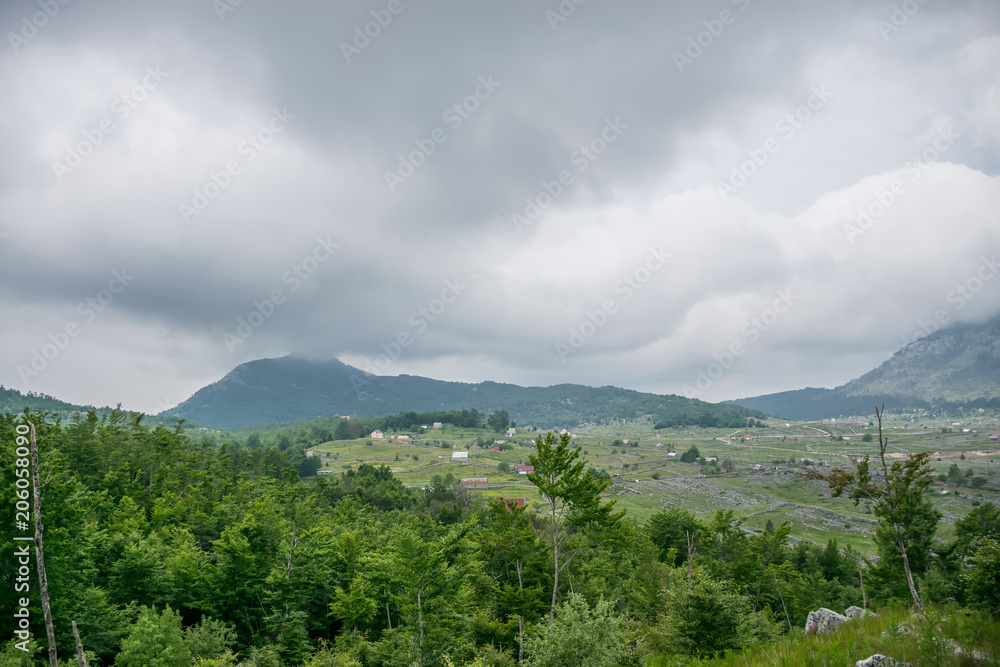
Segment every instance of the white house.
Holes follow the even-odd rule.
[[[466,451],[456,451],[452,453],[452,461],[468,462],[468,457],[469,453]]]
[[[433,422],[432,428],[442,428],[443,425],[442,422]]]
[[[516,432],[516,428],[515,427],[511,427],[509,428],[508,428],[506,433],[506,437],[510,438],[515,436]]]

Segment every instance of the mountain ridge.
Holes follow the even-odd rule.
[[[288,356],[242,363],[217,382],[202,388],[181,404],[160,414],[188,419],[215,428],[243,428],[254,425],[284,423],[340,415],[369,418],[404,412],[426,412],[475,408],[487,412],[503,408],[518,422],[540,426],[571,426],[584,421],[602,421],[643,418],[716,422],[729,424],[744,423],[748,417],[764,417],[762,412],[738,406],[723,406],[681,396],[646,393],[611,386],[593,387],[566,383],[547,387],[529,387],[492,381],[476,383],[451,382],[411,375],[375,376],[336,360],[314,361]]]
[[[983,407],[1000,405],[1000,314],[984,322],[955,324],[919,337],[905,345],[879,366],[844,384],[832,389],[813,387],[731,400],[726,403],[748,407],[786,418],[812,420],[836,416],[872,414],[873,406],[884,404],[891,410],[946,408],[967,404]]]

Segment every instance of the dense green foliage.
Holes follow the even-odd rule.
[[[181,405],[164,413],[216,428],[240,429],[254,426],[316,419],[336,415],[367,418],[413,410],[418,412],[480,410],[490,414],[502,409],[515,422],[540,428],[571,427],[584,422],[602,423],[651,417],[697,425],[698,420],[714,418],[719,425],[739,418],[739,426],[745,425],[747,417],[764,417],[759,411],[728,405],[721,406],[679,396],[651,394],[612,387],[597,388],[568,384],[545,387],[528,387],[492,382],[474,384],[442,381],[408,375],[392,376],[372,376],[338,361],[318,362],[286,357],[277,359],[264,359],[242,364],[218,382],[201,389]]]
[[[282,433],[259,435],[245,444],[194,442],[175,429],[145,427],[140,418],[116,411],[102,419],[92,413],[65,423],[36,413],[42,467],[46,557],[58,647],[63,659],[73,655],[70,622],[76,620],[93,665],[305,665],[515,665],[521,655],[526,665],[635,664],[648,656],[707,655],[744,646],[766,645],[780,632],[803,626],[808,612],[822,606],[840,610],[861,602],[859,561],[871,604],[908,600],[909,595],[891,558],[874,567],[849,549],[790,542],[787,523],[761,533],[748,532],[731,510],[703,522],[681,508],[664,509],[643,526],[616,514],[600,494],[607,480],[578,468],[573,453],[547,436],[537,444],[536,469],[552,472],[550,493],[569,502],[554,515],[484,502],[439,477],[429,489],[405,488],[388,468],[364,465],[336,476],[300,480],[303,443],[275,443]],[[996,614],[1000,595],[1000,511],[985,503],[957,525],[955,543],[930,543],[913,573],[930,602],[962,604]],[[21,416],[0,417],[0,438],[4,443],[2,513],[14,517],[14,428]],[[15,609],[13,558],[0,562],[0,598],[5,609]],[[31,633],[44,644],[41,609],[32,594]],[[14,551],[12,527],[0,534],[6,554]],[[12,637],[12,616],[0,617],[0,636]],[[17,653],[8,646],[5,661],[17,665]],[[557,613],[549,616],[554,589]]]

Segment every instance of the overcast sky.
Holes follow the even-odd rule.
[[[160,412],[248,360],[292,354],[343,361],[378,374],[417,374],[446,380],[609,385],[720,400],[811,386],[836,386],[872,369],[921,331],[958,321],[980,321],[1000,312],[1000,6],[993,0],[627,2],[571,0],[309,2],[8,0],[0,9],[0,268],[0,384],[76,402]]]

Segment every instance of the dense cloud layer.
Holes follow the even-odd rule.
[[[981,320],[1000,311],[1000,219],[1000,6],[990,2],[818,3],[613,3],[608,0],[420,3],[404,0],[328,4],[292,2],[52,3],[17,1],[0,8],[6,43],[0,57],[0,356],[0,384],[78,401],[159,412],[247,359],[288,354],[340,359],[373,372],[537,384],[608,384],[715,400],[815,385],[838,385],[872,368],[933,321]]]

